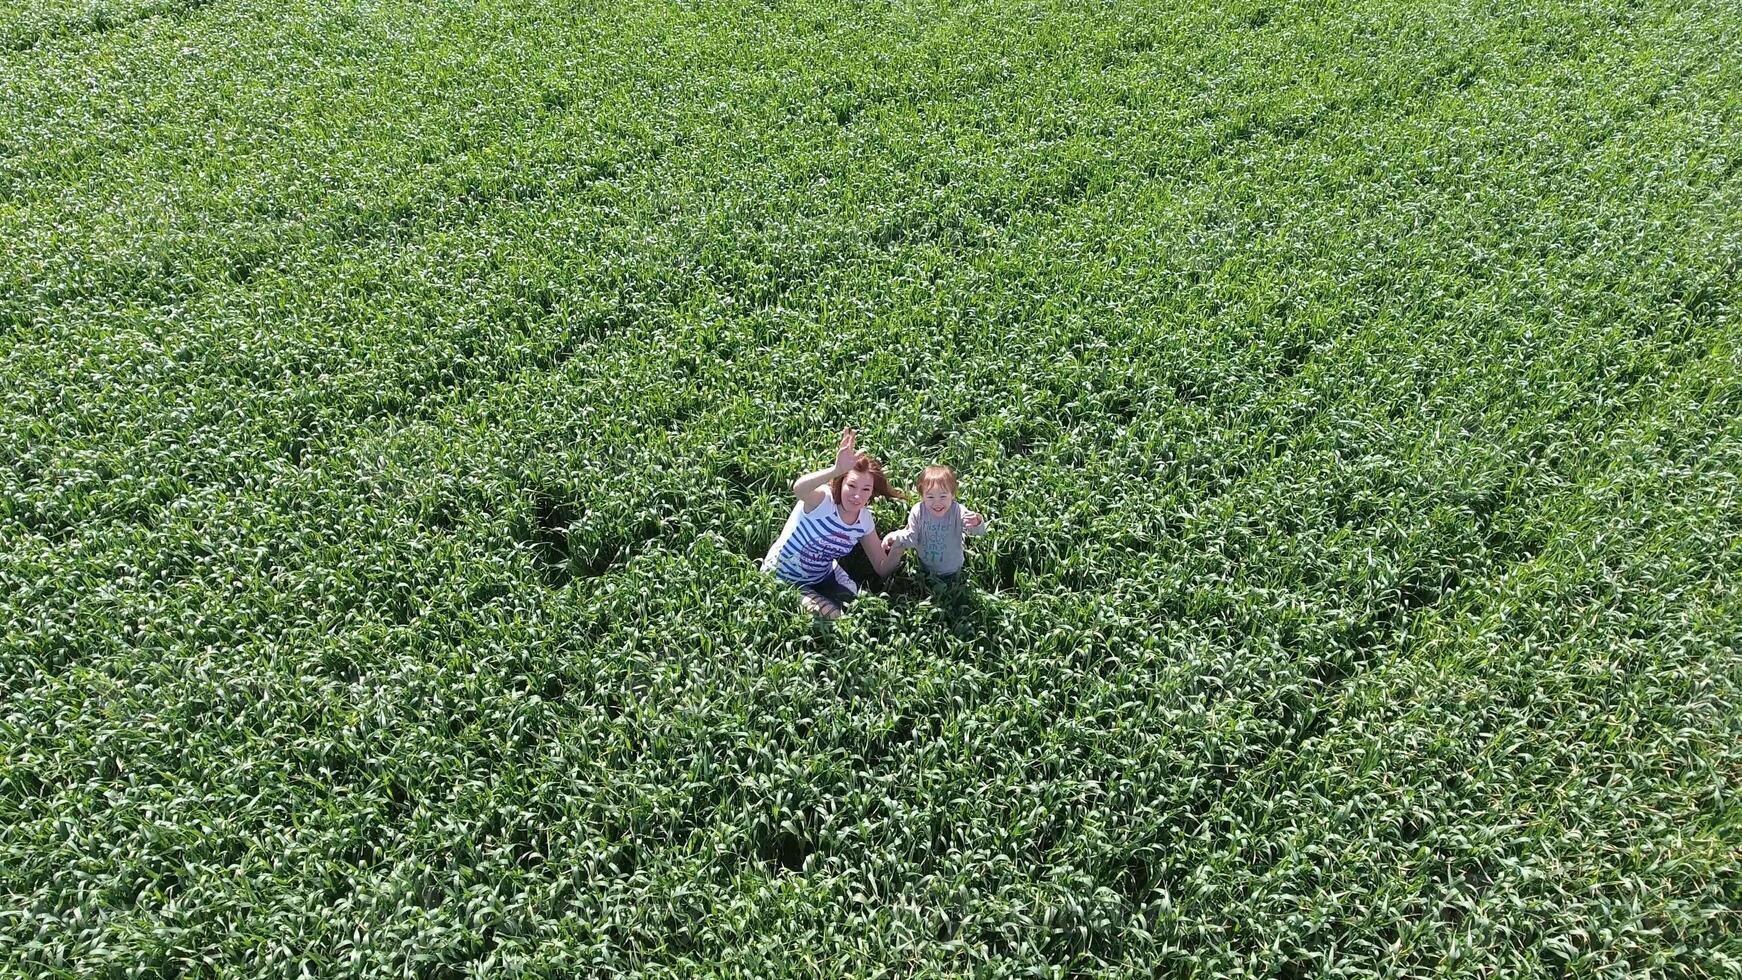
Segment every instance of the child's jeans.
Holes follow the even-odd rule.
[[[928,584],[945,589],[954,589],[960,587],[965,581],[962,568],[943,576],[928,569],[923,573]]]

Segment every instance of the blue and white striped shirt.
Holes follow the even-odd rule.
[[[874,530],[874,520],[869,507],[862,508],[857,520],[851,524],[844,523],[832,498],[827,495],[813,511],[805,513],[803,501],[797,502],[781,534],[772,545],[762,564],[762,569],[791,584],[804,585],[815,582],[833,570],[836,560],[857,547],[863,537]]]

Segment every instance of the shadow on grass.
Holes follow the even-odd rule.
[[[914,615],[922,604],[929,603],[944,620],[953,635],[964,640],[986,639],[997,635],[1001,619],[988,594],[978,587],[964,572],[951,579],[944,579],[924,571],[903,568],[885,580],[883,591],[892,610],[897,616]]]

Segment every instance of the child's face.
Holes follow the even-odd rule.
[[[933,483],[925,488],[922,493],[923,505],[934,515],[941,516],[948,511],[955,501],[954,495],[948,486],[942,483]]]

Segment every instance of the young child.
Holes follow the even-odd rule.
[[[911,509],[906,527],[889,535],[885,540],[892,556],[907,550],[916,550],[924,567],[933,574],[947,581],[953,581],[963,565],[963,535],[977,536],[985,533],[988,525],[982,515],[963,509],[956,499],[958,483],[955,473],[948,466],[934,465],[925,469],[918,483],[921,500]]]

